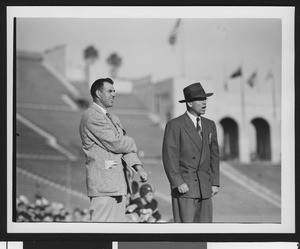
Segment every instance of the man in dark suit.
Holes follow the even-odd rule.
[[[126,195],[130,187],[126,172],[127,166],[135,170],[140,176],[142,181],[147,181],[147,175],[137,154],[137,148],[134,140],[126,134],[118,117],[112,113],[108,113],[107,109],[113,106],[115,95],[114,82],[109,78],[95,80],[90,90],[93,102],[87,110],[83,114],[80,125],[80,133],[83,148],[86,158],[86,179],[88,196],[90,197],[90,213],[92,222],[125,222],[125,216]]]
[[[214,122],[201,116],[205,113],[207,101],[207,97],[211,96],[214,93],[206,93],[200,83],[194,83],[183,89],[185,99],[178,102],[182,103],[186,103],[187,111],[182,115],[169,121],[166,126],[163,142],[163,152],[162,150],[164,168],[171,186],[172,203],[174,222],[212,222],[212,201],[211,197],[219,192],[219,152],[216,127]]]

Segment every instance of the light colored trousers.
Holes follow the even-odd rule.
[[[125,216],[126,202],[126,197],[125,195],[123,196],[107,196],[91,197],[90,200],[90,216],[91,214],[90,221],[93,222],[126,222]]]

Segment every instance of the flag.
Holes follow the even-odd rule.
[[[240,66],[237,70],[230,75],[230,78],[234,78],[242,76],[242,70]]]
[[[175,45],[175,44],[177,41],[178,34],[181,22],[181,19],[177,19],[177,20],[174,27],[173,28],[171,32],[169,37],[169,41],[170,45],[173,45],[171,46]]]
[[[254,86],[257,79],[257,72],[253,72],[249,78],[247,82],[248,82],[249,86],[252,87]]]

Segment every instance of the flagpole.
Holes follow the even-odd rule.
[[[243,64],[243,59],[241,59],[241,120],[241,148],[240,146],[241,151],[241,155],[240,160],[246,162],[247,162],[250,160],[249,155],[250,157],[249,150],[249,144],[247,128],[246,121],[246,109],[245,88],[244,73],[245,75]]]
[[[228,91],[228,84],[227,79],[228,81],[227,74],[227,70],[226,65],[223,61],[223,87],[225,91]]]
[[[243,73],[244,75],[243,62],[242,59],[239,67],[238,70],[233,73],[230,77],[233,78],[240,77],[240,82],[241,80],[240,87],[240,97],[241,113],[240,128],[241,126],[240,133],[241,133],[239,151],[241,152],[240,156],[240,160],[243,161],[248,162],[249,160],[249,156],[248,151],[249,143],[247,133],[245,118],[245,93],[244,78]]]
[[[245,123],[245,94],[244,77],[243,62],[241,59],[241,88],[240,86],[241,92],[241,114],[243,126]]]
[[[183,20],[181,20],[181,30],[182,28],[181,33],[182,33],[181,36],[181,47],[180,45],[181,49],[181,75],[183,79],[185,76],[185,55],[184,40],[184,29]]]
[[[273,64],[274,66],[274,62],[272,59],[271,69],[271,73],[270,71],[271,76],[272,92],[273,112],[273,116],[275,120],[276,118],[276,98],[275,83],[274,75],[273,70],[274,72],[273,68],[274,68]]]
[[[272,85],[273,99],[273,116],[275,120],[276,118],[276,95],[275,88],[275,84],[274,75],[272,78]]]
[[[227,68],[226,64],[227,60],[227,53],[226,53],[228,49],[227,36],[227,31],[226,27],[222,25],[221,28],[221,33],[223,38],[222,41],[223,39],[222,45],[223,43],[222,49],[223,53],[223,74],[224,80],[223,84],[225,91],[228,91],[228,83]]]
[[[222,48],[223,54],[222,52],[223,58],[223,87],[225,91],[228,91],[228,82],[227,69],[226,64],[227,58],[226,54],[227,48],[227,37],[226,39],[227,35],[226,37],[225,35],[223,45],[224,47]]]

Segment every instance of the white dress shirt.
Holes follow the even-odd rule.
[[[197,118],[200,118],[199,124],[202,131],[201,118],[201,116],[198,116],[198,117],[192,114],[188,111],[187,112],[188,116],[189,116],[194,124],[194,125],[197,129]]]
[[[106,116],[107,110],[105,109],[101,106],[94,102],[95,105],[100,108],[100,109]]]

